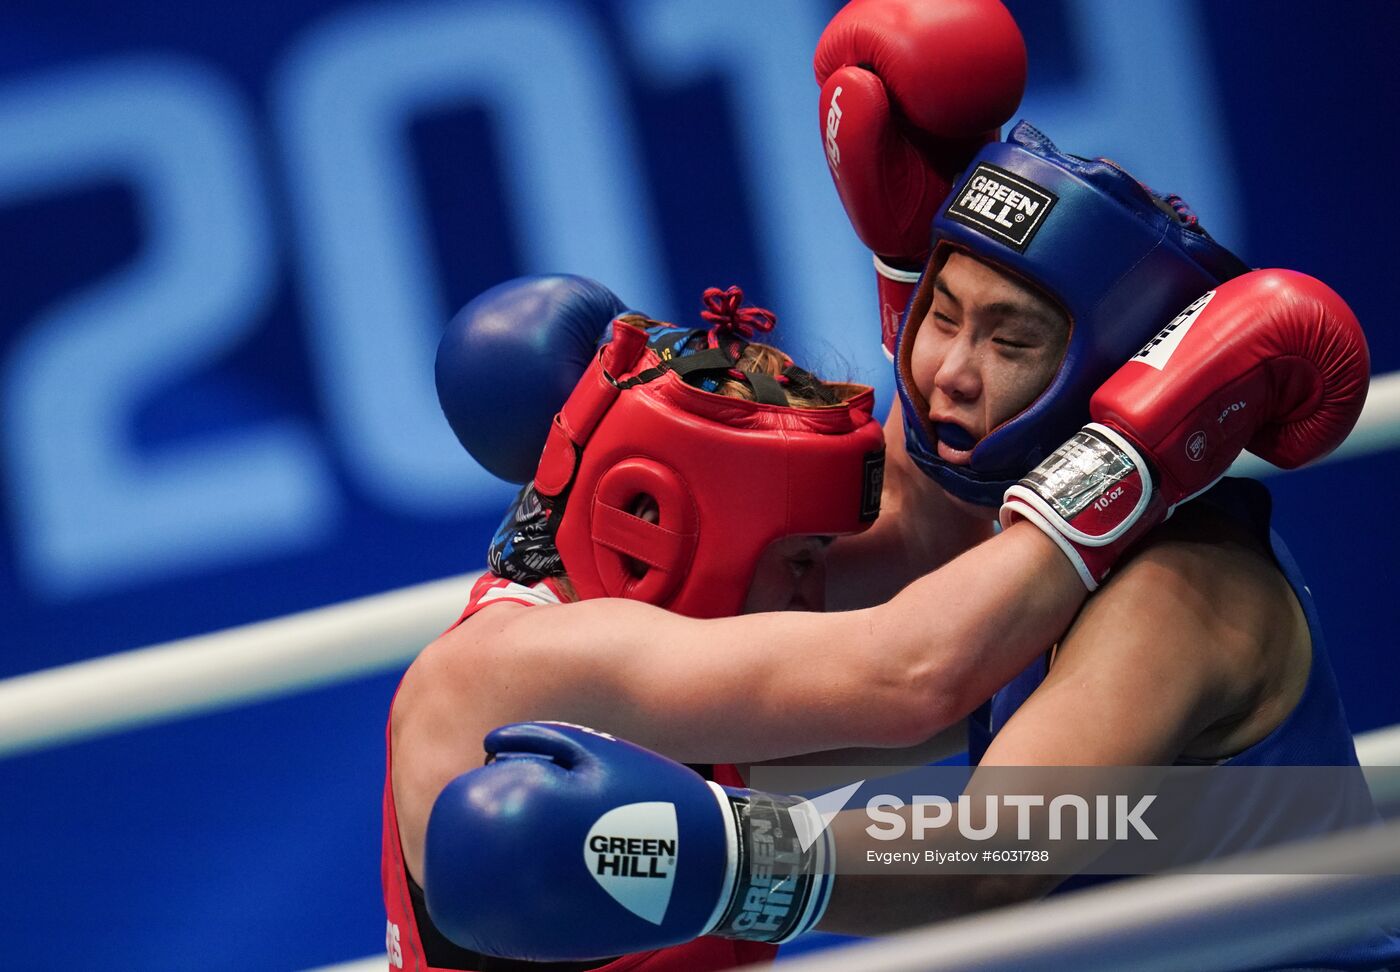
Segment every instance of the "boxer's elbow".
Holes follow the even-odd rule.
[[[897,748],[912,747],[939,734],[968,713],[961,693],[953,689],[959,677],[951,662],[929,658],[911,661],[902,661],[891,658],[882,665],[878,677],[879,688],[869,702],[868,711],[876,722],[874,729],[879,736],[878,746]]]
[[[889,652],[880,660],[874,682],[879,688],[868,709],[879,724],[880,745],[903,747],[916,745],[942,732],[962,719],[977,704],[967,698],[968,677],[964,660],[945,652],[931,650],[917,653]]]
[[[429,813],[442,788],[456,776],[483,765],[482,739],[491,728],[512,720],[512,713],[496,701],[503,694],[491,680],[492,672],[482,666],[492,658],[489,650],[466,651],[465,636],[455,630],[437,640],[417,656],[402,680],[390,709],[390,779],[402,849],[409,874],[421,882],[424,840]]]

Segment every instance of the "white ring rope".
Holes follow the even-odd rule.
[[[866,972],[1006,972],[1025,969],[1073,969],[1079,972],[1173,972],[1182,968],[1212,972],[1299,961],[1337,945],[1361,940],[1378,924],[1400,925],[1400,821],[1382,827],[1348,832],[1239,858],[1250,863],[1251,874],[1195,874],[1186,872],[1128,881],[947,922],[857,946],[860,951],[838,950],[786,963],[786,972],[844,972],[856,966]]]
[[[0,757],[161,721],[291,694],[403,666],[458,616],[477,573],[450,578],[314,610],[23,675],[0,681]],[[1399,372],[1373,379],[1365,410],[1349,439],[1325,461],[1362,455],[1400,445],[1400,376]],[[1369,750],[1373,761],[1400,765],[1400,734]],[[1277,473],[1273,467],[1249,456],[1231,470],[1253,475]]]
[[[1365,938],[1376,925],[1400,926],[1400,824],[1400,820],[1379,828],[1342,833],[1249,855],[1251,874],[1198,874],[1183,872],[1131,880],[966,917],[785,962],[779,968],[789,972],[844,972],[855,967],[867,972],[1019,972],[1024,969],[1072,969],[1078,972],[1175,972],[1186,967],[1200,972],[1219,972],[1299,961],[1335,946]],[[320,972],[373,972],[384,968],[383,954],[316,970]]]
[[[0,757],[157,722],[296,693],[405,665],[459,616],[478,573],[459,576],[278,618],[0,680]]]

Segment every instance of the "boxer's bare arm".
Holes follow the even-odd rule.
[[[1061,553],[1034,530],[1017,529],[973,549],[942,569],[916,581],[887,604],[851,613],[779,612],[709,620],[689,619],[634,601],[601,599],[554,607],[511,610],[491,638],[480,638],[468,652],[452,646],[453,633],[428,651],[451,669],[461,666],[504,719],[557,718],[601,728],[686,762],[755,761],[820,750],[859,746],[893,747],[917,744],[957,721],[1018,671],[1070,623],[1085,593]]]
[[[804,753],[763,762],[763,767],[801,767],[813,770],[814,774],[803,778],[813,780],[812,789],[822,786],[820,770],[829,770],[833,788],[850,781],[845,769],[854,765],[900,769],[937,763],[966,752],[968,747],[968,728],[965,720],[961,720],[920,743],[900,748],[869,747],[845,748]],[[747,781],[751,764],[739,764],[741,773]]]
[[[601,599],[548,607],[498,606],[482,611],[429,646],[410,667],[395,701],[392,720],[394,791],[409,872],[415,873],[428,812],[445,782],[482,763],[481,740],[489,728],[534,718],[568,721],[606,730],[688,763],[755,762],[819,750],[918,745],[959,720],[1033,659],[1072,619],[1086,592],[1069,562],[1040,531],[1020,523],[873,609],[830,614],[787,612],[698,621],[629,600]]]
[[[1185,756],[1205,761],[1224,758],[1257,743],[1280,723],[1300,697],[1310,668],[1311,643],[1303,611],[1271,557],[1236,524],[1200,506],[1187,506],[1154,533],[1150,545],[1089,601],[1066,637],[1043,684],[1022,707],[986,755],[991,765],[1049,765],[1074,753],[1080,765],[1158,765]]]
[[[1258,742],[1286,718],[1303,691],[1311,654],[1306,622],[1284,579],[1262,551],[1224,522],[1188,510],[1092,597],[1059,647],[1047,677],[994,739],[980,767],[1143,766],[1170,764],[1184,755],[1208,760],[1226,757]],[[903,877],[848,875],[838,879],[823,929],[872,935],[1044,895],[1060,880],[1038,875],[1003,876],[941,875],[931,872]],[[842,814],[834,826],[843,858],[875,845],[863,831],[869,821],[863,812]],[[996,785],[979,770],[967,791],[994,792]],[[920,852],[936,846],[923,840]],[[897,849],[883,841],[879,850]]]
[[[914,580],[943,566],[956,556],[992,536],[992,520],[984,516],[971,516],[911,462],[905,449],[904,423],[901,404],[896,396],[884,425],[886,456],[880,516],[866,533],[838,538],[827,554],[827,605],[830,610],[846,610],[883,604]]]

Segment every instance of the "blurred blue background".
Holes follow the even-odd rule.
[[[331,0],[251,0],[238,4],[7,0],[0,20],[0,678],[476,569],[508,490],[463,457],[436,409],[430,365],[441,323],[476,292],[515,274],[560,270],[595,276],[656,317],[692,316],[702,287],[740,282],[755,302],[776,309],[804,364],[876,383],[889,401],[868,259],[850,234],[823,164],[810,55],[835,2],[485,0],[453,3],[342,3]],[[10,968],[299,969],[369,955],[383,945],[377,862],[384,719],[397,674],[0,761],[0,939]],[[1032,60],[1025,116],[1074,153],[1110,155],[1151,185],[1184,194],[1214,233],[1253,264],[1298,268],[1327,280],[1350,301],[1370,334],[1375,374],[1400,370],[1388,172],[1396,160],[1400,7],[1388,0],[1231,2],[1014,0]],[[1400,722],[1395,492],[1400,456],[1394,451],[1274,479],[1279,521],[1319,601],[1355,730]]]

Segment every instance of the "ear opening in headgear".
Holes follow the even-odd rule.
[[[653,460],[632,457],[616,464],[600,477],[593,495],[590,521],[595,565],[606,594],[661,604],[673,594],[683,582],[695,552],[698,535],[698,510],[680,475],[671,467]],[[650,500],[655,511],[655,523],[633,512],[642,496]],[[646,568],[638,572],[637,563]]]
[[[660,522],[660,507],[655,497],[645,492],[641,492],[626,504],[626,511],[631,515],[647,523],[656,524]],[[649,564],[637,557],[623,556],[623,563],[634,578],[640,580],[651,568]]]

